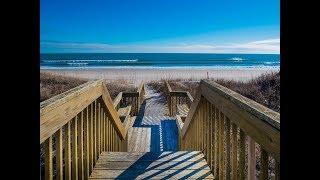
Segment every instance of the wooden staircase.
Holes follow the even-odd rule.
[[[202,80],[194,98],[186,91],[172,91],[169,83],[165,81],[166,91],[166,99],[168,106],[161,104],[163,96],[158,94],[152,97],[145,98],[146,86],[142,83],[136,92],[120,92],[114,100],[111,99],[104,80],[99,80],[86,83],[66,92],[40,103],[40,145],[42,150],[41,179],[160,179],[258,179],[280,179],[280,114],[213,82]]]
[[[90,179],[213,179],[213,176],[207,163],[202,152],[196,151],[166,151],[161,153],[147,152],[102,152],[89,178]]]

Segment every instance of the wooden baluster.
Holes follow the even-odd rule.
[[[62,132],[63,134],[62,128],[60,129],[56,132],[56,158],[57,170],[57,174],[56,179],[61,180],[63,180],[63,139]]]
[[[110,151],[110,121],[108,117],[107,118],[107,151]]]
[[[237,179],[237,148],[238,150],[237,145],[238,144],[237,137],[237,126],[234,124],[232,124],[232,179],[235,180]]]
[[[50,136],[45,142],[44,146],[45,152],[45,179],[52,180],[53,178],[53,163],[52,156],[53,158],[52,151],[52,136]]]
[[[111,139],[111,151],[114,151],[114,139],[113,132],[114,128],[113,130],[113,123],[111,126],[111,133],[110,131]]]
[[[101,110],[100,106],[101,106],[100,102],[98,102],[97,117],[97,133],[96,131],[97,135],[96,134],[97,138],[97,151],[96,158],[97,160],[100,154],[101,150],[100,142],[101,138],[100,133],[101,135],[101,128],[100,124],[101,118],[101,113],[100,115]]]
[[[90,169],[89,165],[90,163],[89,158],[90,160],[89,149],[89,109],[87,106],[85,110],[85,114],[84,121],[85,119],[84,126],[84,148],[85,152],[84,157],[85,158],[84,163],[84,178],[87,179],[88,179],[90,173]]]
[[[107,150],[106,149],[106,115],[104,111],[103,113],[103,151]]]
[[[255,143],[253,139],[248,136],[249,143],[248,154],[248,180],[255,180],[256,178],[256,164],[255,147]]]
[[[83,157],[83,145],[84,147],[83,138],[83,110],[80,114],[80,117],[78,121],[79,121],[78,124],[78,147],[77,145],[79,155],[78,156],[78,173],[79,179],[84,179],[84,175],[83,162],[84,162]]]
[[[96,141],[97,137],[96,133],[97,127],[97,101],[94,101],[93,108],[93,168],[94,166],[96,161],[97,149],[97,145]]]
[[[210,167],[211,155],[210,157],[211,145],[210,140],[211,136],[210,135],[210,131],[212,131],[212,129],[210,127],[210,107],[209,109],[210,105],[209,103],[206,99],[206,131],[205,129],[206,135],[206,147],[207,161]]]
[[[71,122],[69,121],[65,126],[66,130],[65,128],[65,173],[64,171],[65,178],[66,180],[70,180],[71,178]]]
[[[268,178],[268,152],[263,149],[261,149],[261,165],[260,178],[258,179],[264,180]]]
[[[214,170],[214,130],[215,132],[214,127],[214,117],[213,110],[213,106],[210,102],[209,110],[209,114],[210,114],[209,118],[210,124],[210,132],[209,130],[210,134],[210,166],[212,173]]]
[[[90,173],[92,172],[94,165],[94,112],[93,114],[94,110],[94,104],[93,102],[90,106],[90,114],[89,125],[90,129],[88,130],[90,130],[89,137],[89,147],[90,169]]]
[[[224,176],[224,146],[223,138],[224,136],[224,117],[221,111],[219,111],[219,123],[220,121],[219,130],[219,179],[225,179]]]
[[[78,150],[77,145],[77,124],[78,118],[77,115],[73,121],[72,132],[72,179],[78,179],[78,153],[77,148]]]
[[[100,149],[99,156],[103,150],[103,110],[101,106],[100,111],[100,142],[99,140],[100,145]]]
[[[214,134],[214,177],[217,178],[218,178],[218,167],[219,163],[218,162],[218,158],[219,152],[218,154],[219,149],[218,144],[219,128],[219,124],[218,113],[217,108],[214,107],[214,131],[215,129]]]
[[[239,147],[240,145],[239,150],[239,179],[241,180],[245,179],[245,134],[240,128],[240,134]]]
[[[225,134],[226,138],[226,179],[230,179],[231,177],[230,175],[231,171],[230,156],[230,121],[227,117],[226,119],[226,130]]]

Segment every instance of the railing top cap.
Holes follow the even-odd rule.
[[[97,79],[99,80],[89,81],[87,82],[78,86],[67,91],[50,98],[42,102],[40,102],[40,112],[42,112],[45,108],[61,101],[64,99],[66,99],[71,96],[76,95],[84,89],[86,89],[86,87],[89,87],[94,86],[100,84],[104,82],[104,79]]]
[[[201,80],[201,84],[205,86],[219,94],[228,99],[241,108],[245,110],[255,116],[271,125],[279,130],[280,130],[280,114],[262,105],[231,90],[215,82],[207,80]]]

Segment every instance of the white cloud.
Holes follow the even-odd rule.
[[[170,53],[174,52],[189,53],[280,53],[280,41],[279,37],[274,39],[270,39],[260,40],[249,42],[243,43],[217,44],[191,44],[183,43],[172,45],[174,44],[160,45],[150,45],[146,44],[140,45],[114,45],[102,43],[87,43],[65,42],[42,41],[40,44],[42,51],[67,52],[120,52],[118,53],[125,52],[166,52]]]

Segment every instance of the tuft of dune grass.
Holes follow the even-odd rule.
[[[40,102],[67,91],[89,81],[88,79],[78,78],[59,75],[46,72],[41,72],[40,75]],[[119,92],[133,92],[137,90],[137,88],[128,81],[124,80],[106,80],[106,85],[112,99],[113,99],[117,96]]]
[[[240,94],[261,104],[275,111],[280,113],[280,72],[273,72],[269,73],[265,73],[258,77],[246,82],[232,80],[218,79],[208,79],[214,81],[221,85],[230,89]],[[200,81],[189,79],[172,79],[168,81],[173,91],[189,91],[192,96],[195,97],[196,92],[200,83]],[[154,81],[150,83],[153,87],[163,87],[157,89],[160,91],[164,91],[165,86],[160,82]]]

